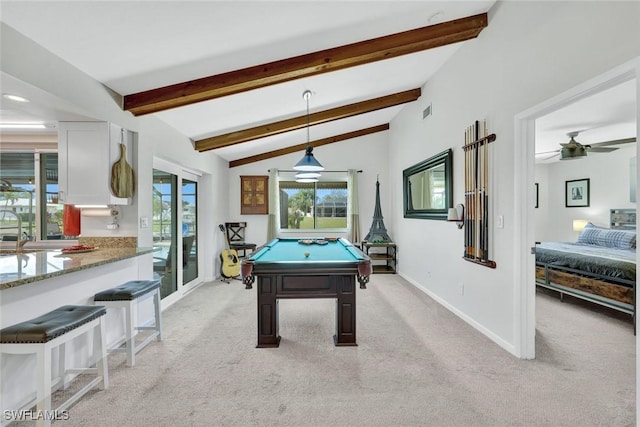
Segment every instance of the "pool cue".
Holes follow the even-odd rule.
[[[484,232],[483,234],[485,218],[483,214],[484,210],[483,177],[482,159],[483,151],[482,152],[483,142],[478,142],[477,146],[478,154],[478,165],[479,169],[478,178],[478,208],[479,212],[478,229],[478,247],[477,258],[481,259],[483,254],[483,250]],[[478,141],[482,138],[482,129],[479,123],[477,132],[478,136]]]
[[[465,129],[464,136],[465,143],[463,147],[464,155],[464,164],[465,168],[464,172],[465,174],[464,189],[464,201],[465,209],[468,209],[469,204],[468,201],[468,179],[469,175],[468,170],[468,152],[467,148],[468,140],[468,129]],[[469,211],[465,212],[464,223],[465,228],[464,235],[464,245],[465,249],[464,253],[464,257],[468,257],[468,251],[469,253],[468,244],[468,212]]]
[[[483,152],[484,142],[478,144],[479,162],[479,169],[480,167],[478,189],[479,201],[479,244],[478,259],[482,259],[484,255],[484,226],[486,222],[486,218],[484,214],[484,170],[482,166],[484,159],[483,160],[484,150]],[[480,139],[484,137],[482,128],[481,126],[478,133]]]
[[[469,165],[469,184],[468,188],[469,206],[468,212],[469,218],[469,258],[473,258],[474,254],[474,245],[473,238],[474,234],[473,230],[474,220],[474,211],[475,213],[473,202],[473,173],[474,175],[473,166],[474,166],[473,161],[472,143],[473,139],[471,126],[468,127],[469,141],[468,153]]]
[[[485,213],[484,211],[485,221],[484,233],[483,254],[483,260],[488,262],[489,242],[489,208],[488,204],[489,198],[488,190],[489,186],[489,170],[488,166],[489,158],[489,142],[490,141],[486,140],[484,146],[484,160],[483,164],[484,168],[484,175],[485,179],[484,186],[484,205]],[[484,138],[488,137],[488,133],[486,121],[484,123]]]
[[[474,240],[475,245],[474,256],[477,260],[480,256],[480,230],[481,226],[480,207],[479,178],[480,171],[479,156],[479,124],[477,119],[474,124],[474,151],[475,171],[474,194],[475,199],[474,204],[475,209]]]
[[[469,185],[468,189],[469,205],[468,213],[469,215],[469,243],[468,248],[469,258],[474,258],[475,254],[474,232],[475,210],[473,192],[473,182],[475,171],[474,172],[473,151],[473,136],[472,126],[468,127],[469,141],[468,151],[469,165]]]

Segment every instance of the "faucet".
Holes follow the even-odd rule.
[[[21,219],[19,215],[15,212],[11,210],[5,209],[0,209],[3,214],[3,219],[7,212],[15,216],[18,222],[18,233],[16,239],[16,252],[18,253],[22,252],[24,245],[30,240],[26,239],[22,239],[22,228]]]

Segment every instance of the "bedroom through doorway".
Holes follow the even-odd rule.
[[[629,157],[624,167],[617,166],[615,171],[601,159],[595,163],[598,170],[591,177],[583,169],[588,162],[594,162],[603,155],[622,156],[625,152],[637,158],[637,143],[599,145],[603,148],[617,148],[606,153],[579,149],[570,144],[572,138],[587,145],[636,137],[638,133],[637,110],[639,88],[637,82],[640,72],[640,56],[515,115],[514,120],[516,143],[514,147],[515,180],[516,188],[526,189],[515,194],[515,205],[516,247],[520,248],[515,267],[515,279],[520,285],[516,288],[515,311],[519,313],[516,328],[520,358],[536,358],[536,295],[535,258],[536,242],[543,240],[545,234],[556,240],[578,240],[579,232],[573,230],[573,220],[589,220],[605,225],[610,224],[610,210],[626,206],[633,214],[636,210],[636,204],[630,201],[630,192],[634,182],[638,187],[638,173],[631,173],[632,161]],[[540,139],[541,125],[546,117],[570,111],[572,105],[593,97],[604,97],[609,90],[622,90],[626,88],[633,100],[626,103],[631,106],[634,123],[626,127],[628,134],[618,138],[611,130],[610,137],[597,134],[611,116],[623,116],[620,110],[611,108],[589,124],[583,116],[565,117],[555,124],[557,134],[544,150],[535,146]],[[541,171],[541,167],[536,165],[535,154],[543,152],[546,156],[558,156],[556,171]],[[611,190],[616,175],[617,183],[624,182],[625,194],[614,200],[614,194],[621,194],[619,189]],[[621,313],[627,316],[626,326],[633,340],[633,322],[628,314]],[[556,208],[545,215],[539,214],[545,205],[547,209],[551,206]],[[541,227],[549,224],[558,234],[552,234]],[[594,304],[593,308],[606,308]],[[577,185],[581,190],[573,191]],[[589,304],[578,300],[579,304]]]

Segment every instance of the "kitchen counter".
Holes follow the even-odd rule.
[[[8,255],[4,254],[0,255],[0,290],[12,288],[42,280],[123,260],[152,252],[152,248],[98,248],[91,252],[79,253],[64,253],[60,250],[36,250],[30,253],[27,247],[24,253]]]

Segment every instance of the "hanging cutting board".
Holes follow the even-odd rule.
[[[128,198],[133,197],[135,185],[135,178],[133,169],[130,164],[127,163],[126,158],[126,146],[121,143],[119,144],[120,150],[120,158],[112,165],[111,178],[111,189],[114,196],[121,198]]]

